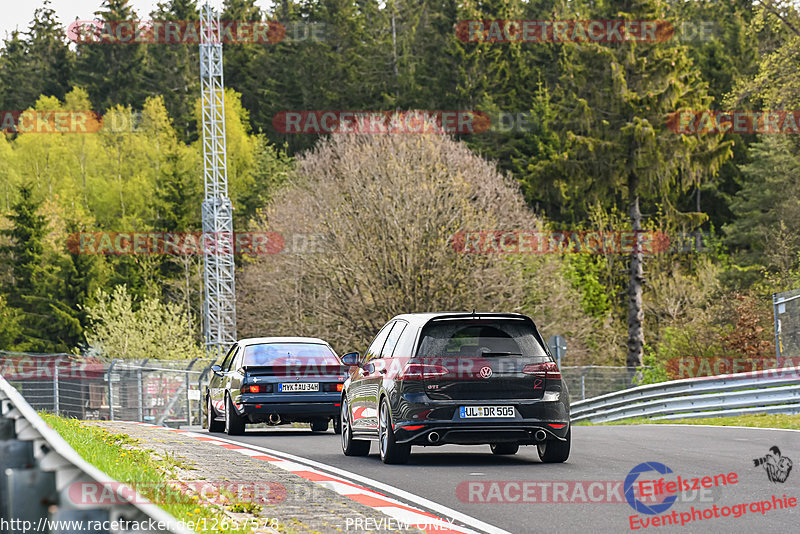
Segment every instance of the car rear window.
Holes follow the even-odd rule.
[[[417,357],[432,358],[511,356],[534,358],[549,358],[544,349],[537,340],[532,325],[526,321],[518,320],[495,320],[475,319],[477,320],[434,321],[425,326],[422,331]]]
[[[307,365],[339,365],[339,361],[333,352],[327,345],[310,343],[267,343],[267,344],[248,345],[245,349],[242,367],[253,366],[290,365],[300,364]]]

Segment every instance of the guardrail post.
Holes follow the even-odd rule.
[[[581,377],[581,399],[584,400],[586,399],[585,386],[585,377],[587,373],[591,370],[592,366],[593,365],[589,365],[582,370]]]
[[[774,326],[775,341],[776,349],[776,368],[780,367],[781,350],[780,335],[781,331],[778,304],[778,294],[774,292],[772,296],[773,298]]]
[[[143,380],[142,373],[141,369],[137,369],[137,375],[138,393],[137,391],[138,399],[138,422],[144,422],[143,415]]]
[[[189,372],[193,366],[199,358],[195,357],[190,363],[185,372],[186,399],[187,422],[188,426],[192,424],[191,406],[191,400],[189,399],[190,383],[190,379]]]
[[[210,370],[210,368],[214,363],[213,359],[212,362],[208,365],[206,367],[200,375],[198,379],[198,389],[200,393],[200,399],[198,403],[198,420],[202,426],[203,424],[203,408],[204,402],[202,394],[202,385],[205,378]]]
[[[54,409],[54,413],[58,416],[60,412],[59,391],[59,368],[60,358],[57,358],[54,363],[53,381]]]
[[[113,396],[112,375],[113,369],[117,362],[117,359],[113,359],[109,367],[107,377],[108,398],[109,410],[109,420],[112,421],[114,420],[113,405]]]

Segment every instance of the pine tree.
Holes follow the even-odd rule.
[[[582,213],[595,200],[607,205],[625,204],[632,230],[639,231],[643,228],[642,201],[670,202],[675,190],[685,190],[713,178],[722,162],[730,156],[730,145],[714,135],[693,136],[677,135],[667,127],[668,114],[681,110],[708,109],[710,102],[706,88],[684,45],[671,41],[655,43],[629,41],[617,43],[577,43],[564,45],[561,65],[560,82],[565,95],[560,103],[566,128],[561,130],[566,149],[549,163],[537,168],[535,176],[527,177],[533,186],[563,177],[570,196],[562,199],[574,213]],[[627,365],[633,367],[641,366],[644,340],[642,293],[644,278],[643,253],[639,250],[631,253],[627,296],[628,324]],[[660,0],[627,0],[610,2],[590,14],[592,19],[665,20],[667,6]]]
[[[35,98],[41,95],[50,96],[63,100],[70,88],[73,74],[74,54],[69,48],[63,27],[57,19],[55,12],[50,6],[50,0],[45,0],[42,7],[35,11],[34,18],[27,33],[27,58],[33,78],[32,83],[37,89],[38,93]]]
[[[26,44],[19,31],[13,31],[9,39],[4,40],[4,48],[0,57],[0,110],[23,110],[33,105],[38,95],[38,89],[32,84],[31,68],[28,61]]]
[[[7,216],[11,222],[11,228],[2,230],[2,234],[10,238],[11,244],[0,247],[5,262],[10,265],[13,281],[7,289],[8,301],[10,306],[22,308],[25,304],[24,296],[34,295],[45,279],[42,263],[44,252],[43,242],[46,232],[46,218],[38,213],[41,203],[34,199],[32,186],[25,184],[18,189],[19,201],[12,206],[12,212]]]
[[[87,90],[91,100],[99,110],[104,111],[115,105],[131,106],[135,109],[140,109],[144,103],[147,93],[145,88],[146,70],[146,50],[143,44],[134,42],[118,43],[101,43],[85,42],[77,45],[76,82]],[[104,9],[95,13],[101,22],[112,21],[137,21],[137,16],[130,4],[130,0],[104,0],[102,5]]]
[[[177,43],[148,45],[148,62],[146,80],[147,87],[152,93],[163,94],[166,108],[180,137],[185,141],[194,141],[198,134],[193,114],[193,105],[200,93],[200,82],[199,49],[198,44],[194,43],[181,44]],[[158,21],[175,21],[182,22],[199,20],[197,0],[170,0],[159,4],[151,14],[152,19]]]

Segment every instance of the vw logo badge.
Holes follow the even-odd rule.
[[[482,368],[481,368],[479,372],[480,377],[486,379],[492,376],[493,373],[491,368],[487,366]]]

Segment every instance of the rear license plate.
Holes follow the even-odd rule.
[[[487,418],[496,417],[515,418],[515,408],[512,406],[462,406],[460,409],[460,418]]]
[[[319,383],[281,383],[278,388],[279,392],[302,392],[319,391]]]

